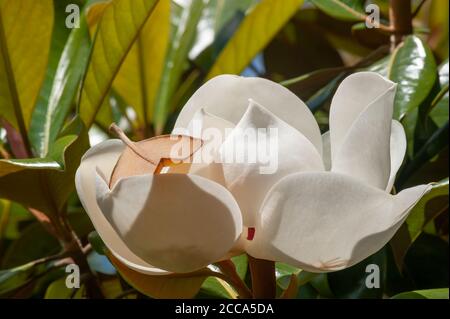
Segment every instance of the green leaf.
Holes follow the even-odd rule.
[[[392,297],[391,299],[449,299],[449,289],[447,288],[442,288],[438,289],[416,290],[415,291],[405,292],[398,294]]]
[[[65,118],[70,110],[88,62],[90,47],[90,40],[88,27],[86,21],[85,15],[81,13],[80,22],[80,28],[76,28],[72,30],[63,48],[58,60],[59,61],[50,74],[44,85],[49,87],[43,87],[49,92],[39,99],[33,114],[29,135],[36,154],[41,157],[45,157],[51,145],[56,139],[64,123]],[[62,21],[58,21],[57,29],[67,29],[65,26],[65,14]],[[63,12],[64,8],[57,8]]]
[[[140,127],[143,128],[152,120],[156,97],[161,80],[170,34],[170,0],[160,0],[144,26],[123,63],[114,81],[113,86],[116,91],[136,112],[137,120]]]
[[[192,298],[197,294],[206,278],[210,276],[210,271],[200,270],[193,273],[181,274],[159,275],[146,275],[135,271],[127,267],[118,260],[112,254],[108,253],[108,257],[117,270],[124,279],[126,281],[137,290],[142,293],[153,298],[177,299]]]
[[[14,1],[0,0],[0,117],[2,116],[16,128],[24,137],[30,123],[31,115],[43,80],[45,75],[53,23],[53,2],[49,0],[18,0]]]
[[[443,126],[449,119],[449,94],[448,90],[449,80],[449,63],[448,59],[442,63],[439,68],[439,81],[441,89],[442,95],[440,95],[440,99],[435,100],[435,104],[430,113],[431,118],[436,124],[439,127]]]
[[[22,204],[26,207],[31,207],[40,211],[46,214],[55,215],[60,213],[69,195],[74,189],[74,180],[75,172],[79,165],[82,154],[85,152],[89,145],[87,133],[81,121],[76,117],[61,133],[61,135],[52,145],[46,158],[18,159],[0,159],[0,197],[8,199]]]
[[[433,183],[432,187],[429,193],[422,197],[420,201],[415,205],[406,221],[411,239],[413,243],[422,231],[426,224],[432,220],[446,208],[448,207],[449,183],[449,179],[447,178],[437,183]],[[435,200],[441,197],[448,200],[441,201],[439,202]]]
[[[61,246],[57,239],[52,236],[44,229],[40,223],[36,222],[29,225],[22,230],[20,237],[11,243],[6,250],[3,257],[1,266],[5,268],[11,268],[28,263],[34,260],[56,254],[61,250]],[[68,215],[68,220],[71,226],[80,238],[84,238],[93,228],[89,218],[84,212],[80,213],[72,213]]]
[[[420,105],[427,97],[432,89],[437,77],[437,70],[433,54],[431,50],[426,43],[416,36],[412,35],[407,37],[404,42],[399,45],[391,56],[390,65],[388,76],[390,79],[398,84],[397,90],[394,103],[394,118],[402,121],[404,126],[408,142],[408,153],[410,158],[414,152],[414,134],[416,127],[418,116],[418,110]]]
[[[79,107],[80,116],[88,129],[91,126],[99,109],[103,103],[111,87],[115,77],[132,46],[154,9],[158,1],[156,0],[112,0],[108,5],[103,14],[97,28],[87,72],[83,81]]]
[[[6,296],[11,293],[29,283],[34,279],[48,270],[54,266],[53,262],[45,263],[30,262],[30,263],[17,267],[10,269],[0,270],[0,296]]]
[[[67,288],[66,283],[66,278],[62,278],[55,281],[49,285],[46,291],[44,299],[80,299],[83,297],[84,285],[81,285],[80,289],[74,288]]]
[[[163,130],[169,114],[171,106],[171,100],[179,83],[188,55],[194,41],[199,20],[200,20],[205,4],[205,0],[193,0],[188,8],[184,8],[180,15],[173,34],[164,67],[159,91],[156,98],[156,102],[153,115],[156,134],[161,134]]]
[[[358,21],[365,20],[366,15],[364,12],[364,7],[365,1],[363,0],[311,0],[318,8],[327,14],[331,16],[340,20],[349,21]]]
[[[448,178],[432,185],[430,192],[423,196],[419,202],[418,202],[411,211],[404,225],[393,238],[390,242],[393,249],[394,258],[398,268],[403,270],[403,261],[406,254],[411,246],[423,231],[425,226],[431,221],[448,208],[449,181]]]
[[[94,250],[96,252],[101,255],[105,255],[106,253],[106,247],[104,243],[97,232],[95,231],[91,231],[93,232],[89,233],[88,238],[89,242]]]
[[[382,298],[385,282],[386,256],[385,248],[383,249],[359,263],[349,268],[340,271],[329,273],[327,275],[330,287],[334,295],[338,298],[352,299],[365,298]],[[379,267],[379,280],[380,288],[368,288],[366,284],[366,280],[371,273],[367,272],[367,265],[373,264]]]
[[[429,47],[421,39],[416,36],[408,36],[403,43],[398,46],[391,57],[390,66],[388,77],[398,84],[394,108],[394,118],[399,119],[403,119],[407,113],[411,112],[416,109],[423,102],[430,92],[437,77],[437,71],[435,61],[432,53]]]
[[[246,17],[241,24],[235,34],[223,50],[207,75],[208,79],[224,73],[235,74],[240,74],[252,60],[270,41],[300,7],[304,0],[287,0],[283,1],[271,0],[261,0]]]

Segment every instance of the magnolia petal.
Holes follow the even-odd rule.
[[[298,173],[285,177],[270,191],[262,206],[260,219],[255,231],[254,239],[247,244],[247,252],[254,257],[284,262],[312,272],[320,272],[333,271],[349,267],[361,261],[381,249],[392,237],[406,218],[410,210],[429,189],[429,185],[422,185],[407,189],[394,196],[376,188],[367,186],[348,176],[326,172],[324,173]]]
[[[198,109],[203,108],[208,112],[226,120],[232,123],[237,124],[247,109],[249,99],[253,99],[262,104],[270,111],[278,117],[302,133],[316,148],[319,153],[322,151],[320,131],[317,123],[313,115],[306,105],[294,94],[284,87],[272,81],[260,78],[246,77],[242,77],[234,75],[220,75],[210,80],[196,91],[183,108],[178,117],[175,127],[188,127],[191,120]]]
[[[339,86],[331,102],[330,115],[330,135],[332,156],[333,160],[344,142],[348,133],[354,122],[365,109],[373,102],[378,99],[388,91],[395,88],[396,84],[388,80],[375,72],[359,72],[346,77]],[[388,108],[393,108],[393,101],[387,98],[384,102],[388,104],[383,107]]]
[[[110,190],[104,180],[98,174],[96,179],[97,191],[97,201],[105,216],[134,253],[146,261],[163,269],[179,273],[195,271],[221,259],[232,247],[242,232],[242,220],[238,205],[228,190],[216,183],[199,176],[180,174],[161,174],[133,176],[122,179]]]
[[[222,165],[225,184],[237,200],[241,209],[245,226],[252,228],[255,224],[255,219],[260,206],[269,189],[279,180],[283,177],[294,172],[303,171],[324,171],[322,159],[314,146],[305,136],[254,101],[250,101],[250,105],[240,121],[220,148],[220,161]]]
[[[112,139],[103,142],[89,149],[81,159],[81,163],[76,173],[75,182],[78,195],[83,206],[90,218],[96,230],[109,250],[122,262],[131,268],[139,272],[154,275],[161,275],[168,274],[166,270],[159,269],[149,264],[134,254],[127,246],[112,227],[101,211],[97,204],[96,197],[95,183],[96,170],[106,180],[108,180],[117,161],[125,146],[122,141],[116,139]]]
[[[328,131],[322,134],[322,146],[323,144],[322,157],[323,161],[325,170],[329,171],[330,170],[332,165],[331,154],[330,134],[330,131]]]
[[[391,170],[390,147],[391,124],[393,109],[393,103],[395,92],[395,86],[391,86],[389,89],[379,96],[373,101],[355,118],[338,150],[333,149],[334,145],[333,137],[334,131],[330,129],[331,139],[332,161],[332,171],[335,172],[349,175],[365,183],[379,188],[385,190],[388,183]]]
[[[403,162],[404,157],[406,153],[407,145],[407,141],[405,132],[403,127],[401,123],[395,120],[392,120],[391,128],[390,147],[391,168],[389,181],[385,191],[390,192],[393,186],[395,181],[396,175]]]

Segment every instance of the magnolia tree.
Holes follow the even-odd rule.
[[[69,298],[448,298],[448,1],[425,1],[213,0],[171,1],[167,0],[0,0],[0,297]]]

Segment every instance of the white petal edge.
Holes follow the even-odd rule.
[[[179,273],[185,273],[195,271],[219,260],[230,251],[242,232],[242,220],[239,207],[231,194],[223,186],[199,176],[182,174],[160,174],[158,175],[142,175],[123,178],[110,190],[102,178],[98,174],[96,179],[97,195],[97,201],[105,216],[127,245],[134,253],[144,260],[160,268]]]
[[[301,101],[298,97],[286,88],[276,83],[266,79],[253,77],[242,77],[234,75],[225,74],[213,78],[207,82],[195,92],[182,109],[175,124],[175,128],[183,127],[187,128],[189,123],[196,113],[198,109],[203,108],[208,112],[232,123],[237,124],[247,109],[248,103],[248,99],[253,99],[264,106],[278,117],[292,126],[302,133],[315,146],[320,154],[322,150],[321,139],[319,127],[313,115],[305,103]]]
[[[96,199],[95,181],[96,171],[100,173],[104,179],[109,179],[112,171],[117,161],[125,146],[122,141],[116,139],[112,139],[103,142],[89,149],[83,156],[75,177],[75,182],[78,195],[83,206],[90,218],[96,230],[111,253],[123,263],[132,269],[145,274],[154,275],[165,275],[170,273],[155,267],[147,263],[133,253],[127,246],[112,227],[101,211],[97,204]]]
[[[386,190],[389,193],[392,189],[395,181],[396,175],[403,162],[404,157],[406,153],[407,147],[407,141],[405,132],[403,127],[401,123],[396,120],[392,120],[390,144],[390,148],[391,168],[389,180]]]
[[[373,102],[391,88],[397,85],[375,72],[359,72],[351,75],[344,79],[336,91],[331,103],[329,119],[330,123],[330,134],[332,159],[334,159],[336,154],[339,150],[347,135],[353,123],[364,110]]]
[[[391,125],[393,110],[393,104],[396,86],[393,85],[380,95],[373,101],[361,112],[358,115],[349,128],[344,139],[341,144],[339,149],[333,151],[333,129],[330,130],[332,157],[332,167],[331,171],[346,174],[355,178],[369,185],[385,190],[388,183],[391,171],[390,148]]]
[[[302,171],[324,171],[321,157],[314,146],[305,136],[255,101],[250,100],[248,108],[241,120],[222,145],[219,152],[220,157],[219,161],[222,165],[225,184],[238,202],[242,212],[244,225],[248,227],[254,227],[260,206],[270,188],[283,177],[292,173]]]
[[[284,262],[311,272],[326,272],[339,270],[352,266],[378,251],[390,240],[406,218],[411,209],[430,188],[428,184],[406,189],[394,196],[376,188],[367,186],[348,176],[326,172],[324,173],[299,173],[284,177],[270,192],[262,205],[261,218],[255,232],[254,240],[247,242],[247,252],[257,258]]]

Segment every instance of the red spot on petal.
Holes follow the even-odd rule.
[[[253,240],[255,233],[255,228],[253,227],[249,227],[248,229],[247,240]]]

